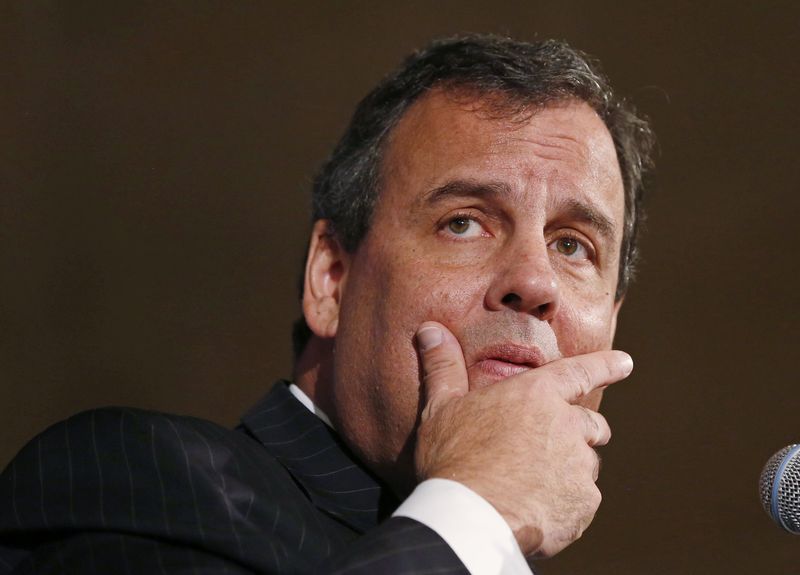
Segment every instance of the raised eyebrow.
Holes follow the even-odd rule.
[[[615,226],[612,220],[593,205],[574,199],[570,199],[563,203],[560,211],[565,218],[584,222],[592,226],[603,236],[609,240],[615,239]]]

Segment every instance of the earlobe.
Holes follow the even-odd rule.
[[[312,230],[305,272],[303,298],[303,312],[308,326],[315,335],[322,338],[333,338],[337,333],[340,304],[350,258],[334,234],[328,220],[317,220]]]

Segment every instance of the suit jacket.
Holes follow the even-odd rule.
[[[435,532],[410,518],[387,518],[397,503],[383,485],[359,464],[333,432],[293,397],[284,382],[278,382],[260,403],[247,413],[235,431],[199,419],[126,408],[106,408],[84,412],[55,425],[30,442],[0,475],[0,573],[194,573],[468,573],[453,552]]]

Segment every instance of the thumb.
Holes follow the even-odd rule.
[[[431,417],[440,407],[451,399],[465,395],[468,390],[468,379],[462,350],[457,340],[449,330],[439,323],[433,322],[425,322],[418,329],[416,333],[416,339],[419,351],[423,378],[423,385],[424,407],[422,414],[423,422]]]

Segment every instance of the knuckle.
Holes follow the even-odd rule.
[[[601,423],[598,419],[598,414],[581,405],[570,405],[570,419],[571,425],[575,427],[585,438],[591,442],[597,440],[601,437],[603,432]]]
[[[459,364],[457,360],[448,354],[432,354],[424,361],[424,369],[426,377],[436,376],[441,373],[446,373],[458,367]]]
[[[568,420],[570,426],[579,430],[582,432],[591,428],[589,423],[587,423],[587,415],[584,407],[575,405],[570,408],[568,412]]]
[[[600,435],[604,443],[606,443],[610,440],[611,436],[611,429],[606,419],[603,415],[599,413],[593,412],[593,417],[600,433]]]
[[[423,409],[420,416],[421,424],[417,432],[419,436],[424,435],[428,428],[424,424],[428,422],[434,414],[435,408],[435,401],[429,400]]]
[[[599,465],[599,457],[595,449],[587,445],[584,450],[582,458],[582,462],[585,468],[592,471]]]
[[[602,494],[598,487],[593,483],[592,483],[588,492],[587,497],[587,502],[589,506],[592,511],[592,515],[598,509],[602,501]]]
[[[586,363],[582,361],[571,362],[571,376],[576,385],[576,388],[580,395],[584,395],[591,389],[591,385],[593,378],[592,373]]]
[[[559,395],[570,396],[577,396],[581,395],[581,387],[577,379],[575,369],[571,360],[561,360],[548,365],[549,377],[542,382],[542,387],[557,393],[560,391]]]
[[[592,478],[594,482],[597,482],[600,472],[601,465],[602,463],[600,455],[595,452],[594,466],[592,472]]]
[[[553,365],[552,372],[554,382],[562,389],[566,392],[567,396],[574,398],[582,397],[591,391],[593,387],[594,376],[590,366],[581,358],[574,357],[568,358]]]
[[[619,361],[614,355],[608,354],[604,358],[604,360],[602,364],[604,368],[604,375],[607,380],[616,379],[616,374],[620,371],[618,363]]]

